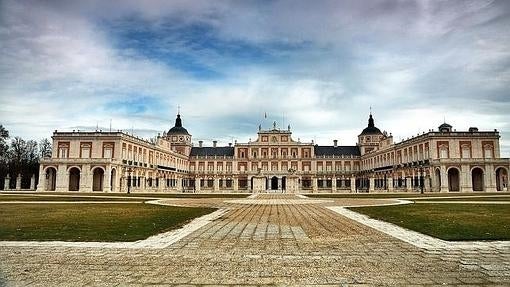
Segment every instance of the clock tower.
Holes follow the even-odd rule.
[[[166,139],[171,142],[172,149],[187,156],[190,154],[192,145],[191,136],[186,129],[182,125],[182,121],[180,115],[181,114],[177,114],[177,118],[176,118],[174,127],[171,128],[166,135]]]

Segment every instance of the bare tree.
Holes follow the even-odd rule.
[[[8,147],[6,143],[6,139],[9,138],[9,132],[2,126],[4,125],[0,125],[0,164],[5,164],[7,161],[7,155]]]
[[[39,154],[41,159],[51,157],[52,153],[52,143],[46,138],[44,139],[42,139],[39,143]]]

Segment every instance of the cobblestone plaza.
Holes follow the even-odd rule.
[[[113,246],[91,246],[87,243],[71,245],[56,243],[43,245],[32,242],[0,242],[0,285],[15,286],[101,286],[236,285],[266,285],[270,284],[291,285],[431,285],[506,286],[510,284],[510,244],[503,242],[468,243],[460,246],[452,243],[421,245],[404,241],[335,212],[334,207],[394,203],[398,200],[370,199],[309,199],[302,196],[279,194],[258,194],[246,199],[166,199],[161,203],[188,206],[214,206],[223,211],[218,217],[170,245],[155,245],[145,247]],[[408,236],[405,230],[400,229],[398,238]]]

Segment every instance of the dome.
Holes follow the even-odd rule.
[[[446,123],[441,124],[438,128],[440,130],[446,128],[452,128],[452,126]]]
[[[362,132],[360,135],[380,134],[382,134],[382,133],[376,126],[375,128],[374,120],[372,116],[372,114],[370,114],[369,118],[368,125]]]
[[[440,132],[451,132],[452,130],[452,126],[446,123],[442,123],[444,124],[441,124],[438,128]]]
[[[167,134],[175,134],[186,135],[190,135],[187,130],[183,127],[182,126],[182,121],[180,117],[180,114],[177,114],[177,117],[175,122],[175,126],[170,129]]]

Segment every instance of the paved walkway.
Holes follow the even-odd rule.
[[[274,194],[258,196],[241,203],[226,199],[196,199],[164,200],[185,205],[215,206],[228,209],[221,217],[207,224],[166,248],[157,249],[141,248],[132,249],[69,247],[36,247],[0,246],[0,285],[17,286],[127,286],[187,284],[197,285],[220,284],[263,285],[267,284],[302,285],[449,285],[510,285],[510,248],[505,246],[489,249],[426,249],[420,248],[348,218],[330,209],[334,206],[380,203],[384,200],[336,200],[295,204],[295,200],[310,200],[294,196]]]

